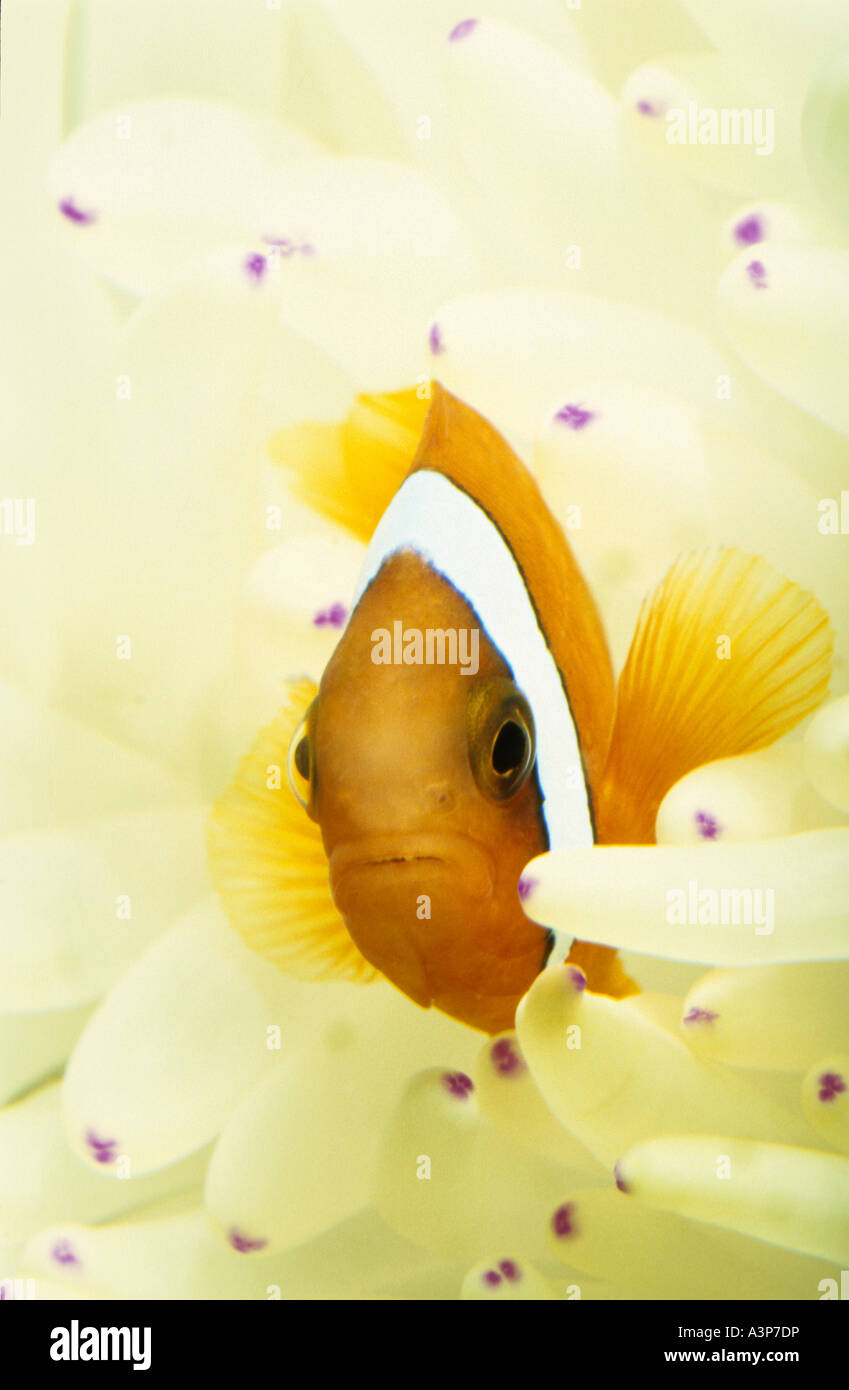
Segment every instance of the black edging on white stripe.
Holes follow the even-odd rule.
[[[580,741],[564,677],[553,656],[536,603],[510,545],[494,518],[466,490],[439,472],[423,469],[407,477],[378,525],[369,546],[355,604],[390,555],[405,549],[414,550],[473,606],[488,637],[513,670],[516,682],[529,700],[537,727],[537,769],[543,801],[542,810],[551,849],[592,845],[595,841],[594,810]],[[568,769],[576,765],[581,769],[581,788],[567,788]]]

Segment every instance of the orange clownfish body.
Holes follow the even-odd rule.
[[[652,843],[657,807],[670,786],[697,765],[770,743],[818,703],[828,683],[828,620],[813,600],[757,559],[729,550],[680,561],[646,605],[617,692],[600,618],[566,540],[527,469],[483,417],[437,386],[412,463],[373,532],[350,618],[316,693],[304,684],[248,757],[213,815],[210,862],[229,915],[249,943],[297,973],[367,979],[380,972],[419,1005],[432,1006],[488,1034],[512,1028],[517,1004],[547,960],[568,957],[584,968],[590,989],[618,997],[635,991],[615,952],[601,944],[563,940],[525,916],[519,895],[523,867],[542,851],[601,843]],[[265,767],[286,739],[291,786],[305,809],[264,787]],[[340,479],[312,475],[305,491],[340,520]],[[732,676],[716,661],[715,633],[740,635]],[[392,409],[416,409],[407,396],[381,399]],[[346,476],[342,485],[357,494],[357,479]]]

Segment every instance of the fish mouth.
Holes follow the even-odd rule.
[[[446,862],[437,856],[427,855],[421,855],[407,854],[405,855],[389,855],[368,859],[364,864],[371,865],[394,864],[408,864],[424,862],[442,863]]]
[[[350,935],[363,954],[406,995],[425,1008],[433,1003],[431,971],[421,935],[429,936],[430,913],[420,922],[414,913],[420,894],[435,895],[450,913],[475,914],[493,896],[496,866],[488,851],[468,836],[460,833],[406,832],[365,836],[337,845],[329,855],[330,884],[333,901],[345,920]]]
[[[414,873],[418,868],[455,877],[463,890],[475,897],[485,897],[491,893],[495,881],[494,866],[490,855],[470,837],[459,833],[405,833],[389,835],[366,836],[338,845],[329,856],[330,883],[333,895],[338,904],[337,894],[344,898],[344,881],[370,873]]]

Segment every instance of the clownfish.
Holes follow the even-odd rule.
[[[767,746],[814,709],[827,690],[832,642],[827,617],[814,598],[757,558],[731,548],[682,557],[646,601],[617,687],[597,607],[567,541],[527,468],[488,421],[436,384],[427,414],[412,392],[359,400],[374,427],[364,434],[353,421],[338,448],[295,460],[300,495],[368,541],[363,573],[348,621],[317,688],[304,681],[291,684],[287,704],[261,735],[213,811],[209,839],[211,873],[230,919],[247,942],[292,974],[364,981],[383,975],[411,999],[492,1035],[512,1028],[517,1005],[545,964],[565,957],[582,967],[590,990],[619,998],[638,991],[614,950],[601,943],[564,942],[524,913],[519,892],[523,868],[544,851],[597,844],[652,844],[657,807],[671,786],[698,765]],[[289,778],[269,783],[268,768],[286,764]],[[717,659],[719,638],[727,639],[730,660]]]

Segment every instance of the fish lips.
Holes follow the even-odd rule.
[[[494,892],[495,866],[489,853],[467,835],[448,832],[405,832],[362,837],[338,846],[330,853],[329,864],[331,890],[336,905],[344,916],[353,899],[360,900],[367,883],[373,883],[376,891],[393,883],[437,880],[456,883],[457,890],[474,900],[486,900]]]
[[[491,898],[495,882],[495,865],[489,854],[466,835],[443,833],[401,833],[364,837],[338,846],[329,854],[330,880],[333,899],[359,949],[387,978],[418,1004],[428,1008],[434,999],[426,938],[430,936],[430,920],[419,920],[415,909],[422,894],[445,903],[445,919],[467,916]]]

